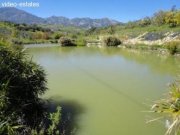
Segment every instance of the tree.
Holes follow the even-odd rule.
[[[147,26],[151,24],[151,18],[147,17],[146,17],[140,21],[139,25],[142,26]]]
[[[173,6],[171,10],[172,11],[160,11],[154,14],[154,15],[153,19],[155,24],[160,25],[167,24],[171,27],[175,27],[180,24],[180,11],[176,10],[176,6]]]
[[[55,39],[57,40],[61,38],[63,35],[62,33],[55,33],[54,38]]]
[[[167,12],[165,18],[165,20],[166,24],[167,24],[171,27],[175,27],[177,25],[175,19],[175,12],[169,11],[171,12]]]
[[[108,30],[108,33],[112,35],[113,34],[115,33],[115,29],[114,26],[110,26]]]
[[[180,11],[178,11],[175,15],[175,21],[177,25],[180,25]]]
[[[154,23],[158,25],[162,25],[165,24],[166,12],[161,10],[155,13],[153,19],[154,17]]]
[[[137,24],[134,20],[134,23],[133,21],[129,21],[126,25],[126,28],[133,28],[137,26]]]

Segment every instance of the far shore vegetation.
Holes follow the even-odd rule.
[[[180,10],[173,8],[168,11],[163,11],[161,10],[157,12],[151,17],[146,17],[142,19],[135,21],[131,21],[129,22],[102,28],[92,28],[88,29],[75,27],[70,27],[66,26],[66,27],[54,25],[40,25],[32,24],[34,25],[22,24],[16,24],[9,22],[0,22],[0,42],[6,42],[10,44],[20,45],[29,44],[41,44],[45,43],[56,44],[60,44],[63,46],[85,46],[92,43],[107,44],[104,41],[110,37],[114,40],[108,40],[108,43],[111,47],[111,41],[114,42],[115,37],[120,44],[118,45],[124,46],[124,48],[152,50],[168,50],[169,53],[173,55],[179,53],[180,53],[180,46],[179,48],[180,40]]]

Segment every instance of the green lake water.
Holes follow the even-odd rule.
[[[149,52],[146,53],[141,51],[125,50],[118,48],[99,48],[75,47],[71,48],[53,47],[37,47],[35,48],[29,48],[28,51],[33,60],[43,66],[47,74],[48,82],[48,90],[44,97],[45,98],[51,99],[57,102],[63,102],[66,104],[73,106],[76,111],[74,118],[74,122],[76,125],[76,135],[164,135],[165,131],[165,120],[162,120],[148,124],[145,122],[153,119],[159,116],[148,112],[154,100],[161,98],[167,92],[167,84],[175,80],[179,71],[180,59],[173,57],[160,55]]]

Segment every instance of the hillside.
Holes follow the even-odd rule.
[[[73,26],[85,28],[100,27],[105,27],[107,26],[119,24],[119,22],[114,20],[111,20],[107,18],[98,19],[84,18],[76,18],[70,19],[65,17],[61,17],[53,16],[46,19],[46,21],[47,24],[60,24],[64,26]]]
[[[15,8],[0,8],[0,21],[8,21],[16,23],[20,23],[33,24],[37,24],[44,23],[44,19],[31,14]]]
[[[18,23],[23,24],[21,23],[30,24],[46,24],[67,26],[71,26],[84,28],[101,27],[105,27],[117,24],[120,24],[120,22],[106,18],[99,19],[83,18],[75,18],[71,19],[64,17],[53,16],[46,18],[41,18],[26,12],[25,11],[14,8],[0,8],[0,21],[9,21],[14,23]]]

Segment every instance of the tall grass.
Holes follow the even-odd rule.
[[[168,129],[166,133],[166,135],[178,135],[176,134],[180,133],[180,80],[178,80],[170,85],[170,91],[167,97],[156,102],[152,107],[152,108],[154,111],[154,112],[158,113],[167,118],[167,116],[169,120],[168,120],[170,124],[169,123]]]

